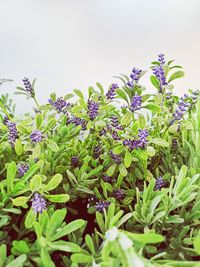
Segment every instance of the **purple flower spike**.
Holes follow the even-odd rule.
[[[49,104],[51,104],[59,113],[62,112],[65,107],[70,106],[70,104],[65,101],[65,100],[61,98],[57,98],[57,100],[55,102],[51,99],[48,100]]]
[[[134,96],[133,96],[130,107],[130,110],[133,112],[137,110],[140,110],[141,109],[142,101],[142,97],[137,95],[137,94]]]
[[[18,172],[20,177],[23,177],[27,171],[28,171],[30,167],[29,164],[24,162],[23,164],[22,162],[17,165]]]
[[[162,176],[160,176],[156,179],[155,190],[160,190],[164,187],[166,187],[166,183],[167,185],[166,181],[164,181]]]
[[[67,118],[67,125],[71,123],[75,125],[76,126],[80,126],[78,125],[82,126],[82,130],[86,130],[86,127],[87,123],[84,119],[77,117],[73,116],[72,118]]]
[[[105,211],[103,210],[106,209],[108,206],[109,208],[110,202],[104,201],[105,200],[96,202],[96,206],[95,206],[97,211],[101,212]]]
[[[94,159],[98,159],[100,156],[101,152],[101,148],[99,146],[95,146],[93,151],[93,155]]]
[[[116,140],[120,140],[121,139],[116,131],[113,131],[112,136],[113,139]]]
[[[125,196],[124,191],[123,189],[116,189],[118,190],[114,190],[113,193],[114,197],[118,200],[120,200],[124,199]]]
[[[9,131],[8,137],[10,145],[13,146],[14,146],[15,142],[18,137],[18,132],[16,127],[16,123],[12,122],[8,120],[6,120],[6,122],[5,122],[7,127]]]
[[[34,90],[28,78],[24,77],[23,81],[25,89],[30,96],[33,97],[34,97],[35,93],[34,94]]]
[[[99,108],[99,104],[98,103],[91,100],[89,100],[88,103],[88,113],[91,120],[93,120],[97,117]]]
[[[71,164],[73,168],[74,166],[74,168],[79,166],[79,162],[80,164],[79,159],[77,156],[72,156],[71,159]]]
[[[42,141],[44,137],[42,133],[38,130],[34,130],[30,135],[30,137],[33,143],[37,143]]]
[[[141,69],[133,68],[132,72],[130,76],[131,80],[128,81],[127,84],[129,87],[133,88],[135,84],[137,84],[140,78],[142,71]]]
[[[117,88],[119,88],[118,84],[117,83],[113,83],[110,87],[107,93],[106,94],[107,99],[111,99],[110,100],[114,99],[116,93],[115,92]]]
[[[186,101],[188,101],[188,96],[185,94],[184,96],[180,98],[180,100],[178,104],[178,106],[174,113],[173,112],[173,117],[171,121],[170,120],[170,125],[171,125],[176,121],[180,121],[183,117],[185,113],[188,109],[190,105],[190,103]]]
[[[145,129],[142,130],[142,129],[137,130],[139,131],[138,135],[139,139],[139,146],[143,148],[144,147],[148,144],[147,138],[149,135],[148,131]]]
[[[118,155],[114,154],[111,150],[110,153],[109,153],[111,157],[116,164],[120,164],[122,162],[122,158]]]
[[[161,53],[161,54],[158,55],[158,62],[163,66],[165,63],[165,55]]]
[[[32,200],[32,207],[36,213],[41,213],[48,208],[46,206],[46,202],[45,200],[40,194],[36,192],[34,195],[34,196]]]

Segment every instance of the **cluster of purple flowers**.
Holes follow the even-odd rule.
[[[142,71],[141,69],[133,68],[130,76],[131,80],[128,81],[127,84],[129,87],[133,88],[136,83],[138,83],[139,80],[141,76]]]
[[[74,116],[71,118],[67,117],[67,125],[71,123],[75,125],[76,126],[80,126],[78,125],[82,126],[82,129],[85,130],[86,130],[86,126],[87,124],[86,120],[82,119],[84,118],[81,118]]]
[[[104,209],[108,208],[111,203],[107,201],[102,200],[97,202],[96,203],[95,207],[97,211],[102,212],[104,211]]]
[[[62,112],[65,107],[70,106],[70,104],[68,103],[63,99],[59,97],[56,101],[54,101],[51,99],[48,100],[49,104],[51,104],[59,113]]]
[[[90,100],[88,100],[88,111],[89,117],[92,121],[93,120],[97,117],[99,109],[99,104],[97,102]]]
[[[16,123],[10,121],[7,116],[5,116],[3,122],[7,127],[9,132],[8,135],[8,139],[11,146],[14,146],[15,142],[18,137],[18,135],[19,135],[16,127]]]
[[[111,116],[111,124],[115,129],[119,130],[123,130],[123,126],[119,124],[119,120],[117,116]]]
[[[99,146],[95,146],[93,150],[93,155],[94,159],[98,159],[101,153],[101,148]]]
[[[33,143],[37,143],[42,141],[44,137],[44,136],[41,131],[37,130],[34,130],[30,135],[31,140]]]
[[[163,178],[164,177],[160,176],[156,179],[155,190],[160,190],[165,187],[166,187],[167,183],[166,182]]]
[[[35,95],[34,89],[33,88],[28,78],[24,77],[23,81],[26,92],[28,93],[30,97],[34,97]]]
[[[125,196],[124,191],[124,190],[119,188],[119,189],[114,190],[113,193],[114,197],[118,200],[123,200]]]
[[[103,181],[106,182],[111,183],[112,182],[112,178],[110,176],[106,175],[103,176]]]
[[[107,93],[106,94],[107,99],[111,100],[114,99],[116,93],[115,92],[117,88],[119,88],[118,84],[117,83],[113,83],[110,87]]]
[[[191,96],[192,100],[192,106],[194,106],[197,102],[198,98],[200,94],[200,93],[197,89],[196,91],[193,91]]]
[[[146,146],[148,143],[147,136],[148,138],[149,134],[147,130],[145,129],[139,129],[138,132],[138,137],[140,138],[135,140],[127,139],[123,141],[124,146],[128,146],[131,151],[135,149],[142,148],[146,147]]]
[[[20,162],[17,166],[18,173],[20,177],[23,177],[27,171],[28,171],[30,167],[28,163],[24,162]]]
[[[163,90],[163,86],[167,85],[165,74],[163,67],[165,63],[165,58],[164,54],[160,54],[159,53],[158,58],[159,65],[155,66],[153,69],[153,73],[159,81],[160,83],[160,91],[162,94]]]
[[[80,163],[79,158],[76,156],[72,156],[71,159],[71,166],[74,168],[78,167]]]
[[[112,159],[116,164],[120,164],[122,162],[122,158],[118,155],[114,154],[113,151],[110,151],[109,153]]]
[[[174,113],[173,112],[173,117],[171,121],[170,120],[170,125],[171,125],[176,121],[180,121],[183,117],[185,113],[188,109],[188,108],[190,105],[190,103],[188,101],[188,95],[184,94],[184,96],[180,98],[180,101],[178,102],[178,106]]]
[[[140,110],[141,109],[142,101],[142,97],[137,95],[136,93],[134,97],[133,95],[132,101],[131,99],[130,110],[133,112],[137,110]]]
[[[36,213],[41,213],[45,210],[47,209],[46,202],[44,198],[38,193],[36,192],[34,195],[34,196],[32,200],[32,207]]]

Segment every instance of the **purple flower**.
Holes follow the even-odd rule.
[[[101,153],[101,148],[99,146],[95,146],[93,150],[93,155],[94,159],[98,159]]]
[[[131,80],[130,79],[127,83],[128,86],[132,88],[132,86],[133,88],[135,84],[138,83],[139,80],[141,75],[142,71],[141,69],[134,68],[133,67],[132,72],[130,76]]]
[[[80,126],[78,125],[82,126],[83,131],[84,130],[86,130],[86,127],[87,123],[84,119],[77,117],[73,116],[70,120],[68,117],[67,122],[67,124],[70,124],[71,123],[75,125],[76,126]]]
[[[72,156],[71,159],[71,164],[73,168],[77,167],[77,165],[78,167],[80,162],[78,157],[76,156]]]
[[[28,78],[24,77],[23,81],[25,88],[25,89],[30,96],[33,97],[35,96],[35,93],[33,88]]]
[[[34,130],[30,135],[30,137],[33,143],[37,143],[42,141],[44,137],[42,133],[40,133],[42,132],[38,130]]]
[[[114,190],[113,193],[114,197],[118,200],[120,200],[124,199],[125,196],[124,191],[123,189],[116,189],[118,190]]]
[[[8,137],[9,142],[11,146],[14,146],[15,142],[18,137],[18,132],[16,127],[16,123],[12,122],[8,120],[6,120],[6,125],[8,129],[9,132]]]
[[[106,182],[111,183],[112,182],[112,178],[110,176],[106,175],[103,176],[103,181]]]
[[[115,140],[120,140],[121,139],[116,131],[113,131],[112,134],[112,138]]]
[[[99,133],[100,136],[106,135],[106,129],[104,127]]]
[[[123,145],[126,146],[128,146],[131,151],[135,149],[137,149],[141,147],[141,145],[140,140],[135,140],[127,139],[123,141]]]
[[[136,93],[135,97],[134,95],[131,101],[130,110],[133,112],[137,110],[140,110],[141,109],[142,101],[142,97],[137,95]]]
[[[3,120],[3,124],[6,125],[7,125],[7,124],[9,121],[9,119],[7,115],[5,116],[4,116]]]
[[[113,83],[110,87],[107,93],[106,94],[107,99],[111,99],[110,100],[114,99],[115,95],[115,92],[117,88],[119,88],[118,84],[117,83]]]
[[[188,96],[185,94],[182,98],[181,96],[179,103],[178,101],[178,106],[174,113],[173,112],[173,117],[171,121],[170,120],[170,125],[171,125],[176,121],[180,121],[183,117],[185,113],[188,109],[188,108],[190,105],[190,103],[188,101]]]
[[[51,99],[48,100],[49,102],[59,113],[63,111],[64,108],[70,105],[70,104],[65,101],[65,100],[61,98],[57,98],[57,100],[55,102]]]
[[[109,153],[111,157],[116,164],[120,164],[122,162],[122,158],[118,155],[114,154],[111,150]]]
[[[160,176],[156,179],[155,190],[161,190],[164,186],[165,188],[167,184],[166,181],[164,181],[162,176]]]
[[[119,130],[123,130],[123,129],[122,125],[119,125],[118,117],[116,116],[111,116],[111,124],[115,129]]]
[[[28,163],[24,162],[22,162],[18,164],[17,167],[18,173],[20,177],[23,177],[27,171],[28,171],[30,167]]]
[[[36,192],[34,195],[34,196],[32,200],[32,207],[36,213],[41,213],[45,210],[47,209],[46,202],[44,198],[38,193]]]
[[[161,53],[161,54],[158,55],[158,62],[161,63],[159,64],[163,66],[165,63],[165,55]]]
[[[98,103],[91,100],[88,100],[88,113],[91,120],[93,120],[97,117],[99,108],[99,104]]]
[[[147,138],[149,135],[148,131],[145,129],[142,130],[142,129],[137,130],[139,131],[138,135],[139,139],[139,146],[143,148],[144,147],[148,144]]]
[[[96,205],[95,206],[97,211],[102,212],[104,211],[104,208],[105,210],[108,206],[109,208],[110,202],[104,201],[105,200],[101,201],[103,200],[96,202]]]

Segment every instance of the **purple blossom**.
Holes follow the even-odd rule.
[[[102,212],[104,211],[104,209],[108,208],[110,204],[111,203],[106,201],[102,200],[95,203],[97,204],[95,206],[97,211]]]
[[[165,188],[167,184],[165,180],[164,181],[162,176],[160,176],[156,179],[155,190],[161,190],[164,186]]]
[[[119,120],[117,116],[111,116],[111,124],[115,129],[119,130],[123,130],[123,129],[122,125],[119,124]]]
[[[93,155],[94,159],[98,159],[100,156],[101,152],[101,148],[99,146],[95,146],[93,150]]]
[[[33,88],[28,78],[24,77],[23,81],[25,89],[30,96],[33,97],[35,96],[35,93]]]
[[[103,181],[106,182],[111,183],[112,182],[112,178],[110,176],[106,175],[103,176]]]
[[[103,128],[99,133],[100,136],[106,135],[106,133],[107,133],[105,128]]]
[[[118,155],[114,154],[111,150],[109,153],[111,157],[116,164],[120,164],[122,162],[122,158]]]
[[[46,202],[44,198],[38,193],[36,192],[34,195],[34,196],[32,200],[32,207],[36,213],[41,213],[45,210],[47,209]]]
[[[124,191],[124,190],[119,188],[119,189],[113,191],[113,193],[114,197],[118,200],[120,200],[124,199],[125,196]]]
[[[18,132],[16,127],[16,123],[12,122],[8,120],[5,121],[5,122],[9,132],[8,137],[9,142],[11,146],[14,146],[15,142],[18,137]]]
[[[38,130],[34,130],[30,135],[31,140],[33,143],[37,143],[42,141],[44,137],[42,133],[40,133],[42,132]]]
[[[113,131],[112,134],[112,138],[115,140],[120,140],[121,139],[116,131]]]
[[[117,83],[113,83],[110,87],[107,93],[106,94],[107,99],[111,99],[110,100],[114,99],[116,93],[115,92],[117,88],[119,88],[118,84]]]
[[[137,95],[136,93],[135,97],[134,95],[131,101],[130,110],[133,112],[137,110],[140,110],[141,109],[142,101],[142,97]]]
[[[20,177],[23,177],[27,171],[28,171],[30,167],[28,163],[24,162],[20,162],[17,166],[18,173]]]
[[[59,97],[55,102],[51,99],[48,100],[48,101],[59,113],[62,112],[65,107],[70,106],[70,104],[68,103],[63,99]]]
[[[165,55],[161,53],[161,54],[158,55],[158,62],[161,63],[159,64],[163,66],[165,63]]]
[[[139,147],[145,147],[148,143],[147,138],[149,135],[148,131],[145,129],[142,130],[142,129],[137,130],[139,131],[138,135],[139,139]]]
[[[133,67],[132,72],[130,76],[131,80],[128,81],[127,84],[129,87],[133,88],[135,84],[137,84],[140,78],[142,71],[141,69],[134,68]]]
[[[137,149],[141,147],[141,145],[140,140],[135,140],[127,139],[123,141],[123,145],[126,146],[128,146],[131,151],[135,149]]]
[[[80,163],[79,158],[76,156],[72,156],[71,159],[71,164],[73,168],[78,167]]]
[[[9,119],[7,115],[5,116],[4,116],[3,120],[3,124],[6,125],[7,125],[7,124],[9,121]]]
[[[91,120],[93,120],[97,117],[99,108],[99,104],[98,103],[91,100],[88,100],[88,113]]]
[[[178,102],[178,106],[174,113],[173,112],[173,117],[171,121],[170,120],[170,125],[171,125],[176,121],[180,121],[183,117],[185,113],[188,109],[188,108],[190,105],[190,103],[188,101],[188,95],[184,94],[184,96],[180,98],[180,101]]]
[[[73,123],[72,124],[76,125],[74,126],[80,126],[78,125],[82,126],[83,131],[84,130],[86,130],[86,127],[87,123],[84,119],[74,116],[70,119],[68,117],[67,124]]]

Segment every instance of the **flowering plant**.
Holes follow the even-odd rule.
[[[130,75],[118,75],[119,82],[111,84],[106,91],[99,82],[95,87],[89,87],[87,98],[79,89],[74,89],[73,93],[58,98],[54,92],[43,106],[38,103],[34,80],[31,84],[28,78],[23,79],[24,87],[17,87],[17,94],[24,95],[35,102],[34,114],[25,114],[19,118],[15,115],[14,106],[8,95],[1,95],[0,100],[0,261],[0,266],[40,266],[44,267],[63,266],[126,266],[197,266],[200,254],[200,178],[200,106],[199,91],[190,91],[182,97],[175,95],[173,81],[184,76],[181,66],[173,65],[173,60],[167,62],[164,55],[160,54],[157,61],[152,62],[150,80],[155,89],[155,93],[149,94],[140,82],[146,71],[134,67]],[[76,95],[76,101],[70,101]],[[1,80],[1,84],[8,80]]]

